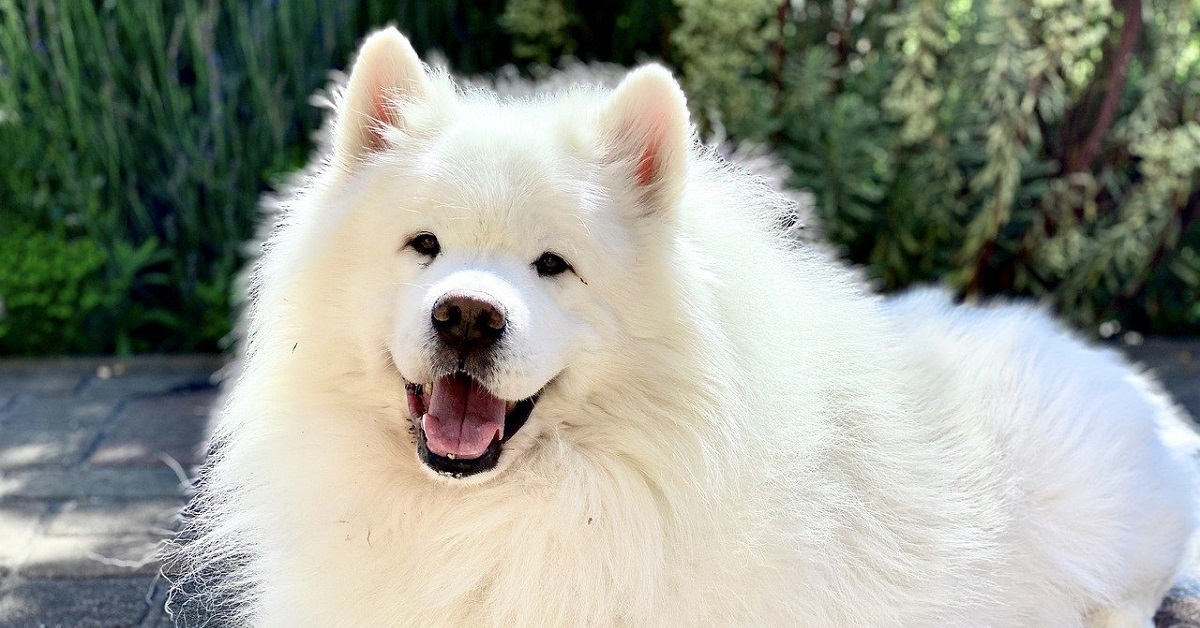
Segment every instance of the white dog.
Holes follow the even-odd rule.
[[[200,575],[202,601],[225,601],[226,619],[254,626],[868,626],[1145,626],[1179,569],[1195,524],[1190,463],[1164,446],[1155,426],[1177,412],[1114,353],[1086,348],[1037,311],[1010,306],[971,310],[953,307],[936,291],[885,302],[871,295],[849,270],[792,240],[778,226],[786,204],[762,183],[696,146],[681,90],[666,69],[652,65],[632,71],[611,94],[590,88],[523,102],[458,89],[447,75],[426,71],[405,37],[392,28],[372,35],[362,47],[336,114],[330,157],[287,202],[254,273],[243,368],[219,416],[212,457],[176,567]]]

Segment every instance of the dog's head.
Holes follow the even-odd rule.
[[[417,456],[428,469],[453,479],[498,473],[550,430],[558,429],[585,398],[591,382],[613,368],[624,338],[636,338],[656,316],[654,282],[644,276],[660,231],[670,227],[686,173],[691,136],[683,93],[668,71],[655,65],[635,70],[610,94],[591,89],[542,100],[503,103],[491,95],[459,91],[448,77],[425,69],[407,39],[390,27],[369,37],[360,50],[334,119],[331,170],[337,192],[318,195],[340,205],[333,266],[339,269],[340,294],[361,309],[356,336],[368,338],[363,347],[383,347],[416,434]]]

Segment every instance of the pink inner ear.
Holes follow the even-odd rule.
[[[367,131],[366,145],[369,150],[382,150],[385,146],[382,126],[397,126],[400,122],[398,113],[388,99],[384,88],[380,85],[375,85],[371,91],[371,107],[372,121],[367,126]]]
[[[638,186],[646,186],[653,182],[657,174],[657,163],[659,148],[658,142],[651,141],[643,151],[638,163],[636,170],[636,181]]]

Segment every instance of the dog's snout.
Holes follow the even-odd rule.
[[[507,316],[503,307],[487,295],[481,293],[461,292],[450,292],[439,298],[432,309],[431,316],[432,325],[438,336],[446,345],[463,352],[488,348],[503,335],[507,325]]]

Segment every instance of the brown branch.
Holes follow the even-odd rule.
[[[968,280],[963,290],[963,294],[969,296],[980,296],[990,291],[985,284],[988,264],[996,249],[996,239],[993,237],[986,240],[972,264]]]
[[[1070,151],[1065,166],[1068,173],[1084,172],[1089,169],[1099,152],[1105,135],[1111,126],[1115,117],[1120,95],[1128,74],[1129,64],[1143,27],[1142,10],[1142,0],[1129,0],[1122,12],[1124,20],[1117,49],[1105,83],[1103,100],[1096,121],[1082,145],[1077,151]]]

